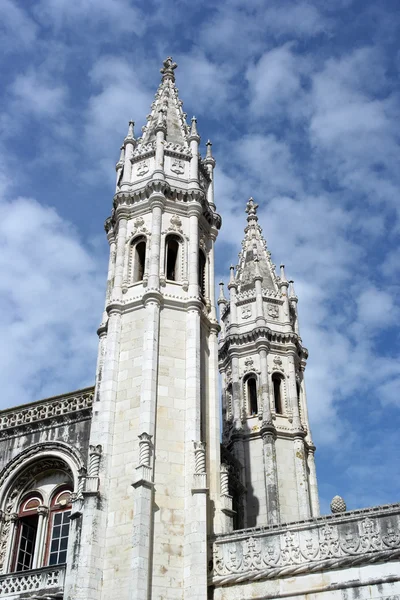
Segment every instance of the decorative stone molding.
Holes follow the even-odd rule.
[[[16,573],[4,575],[0,575],[0,597],[5,598],[9,596],[15,597],[16,594],[23,594],[25,599],[25,594],[40,591],[40,598],[63,598],[62,592],[64,587],[65,569],[64,565],[56,567],[48,567],[32,570],[26,572]]]
[[[85,479],[85,483],[83,495],[96,495],[99,490],[99,472],[102,450],[102,446],[100,445],[95,446],[91,445],[89,447],[89,462],[88,471],[87,475]]]
[[[136,481],[132,484],[134,488],[141,486],[151,487],[154,485],[152,481],[151,455],[153,449],[152,436],[145,432],[139,435],[139,464],[136,470]]]
[[[205,443],[200,441],[194,442],[195,468],[194,478],[192,492],[197,492],[206,491],[206,462]]]
[[[138,177],[142,177],[148,173],[150,168],[148,162],[148,160],[142,160],[142,161],[138,163],[136,169],[136,173]]]
[[[19,409],[10,409],[0,412],[0,439],[3,439],[24,433],[30,432],[45,427],[62,425],[89,418],[91,415],[94,393],[94,388],[90,387],[67,395],[58,396],[24,406]]]
[[[251,530],[243,530],[234,534],[216,536],[213,545],[213,566],[211,574],[212,584],[217,586],[230,585],[237,583],[308,573],[318,572],[384,561],[394,560],[400,558],[400,504],[344,513],[340,516],[327,516],[303,522],[290,524],[276,528],[255,528]]]

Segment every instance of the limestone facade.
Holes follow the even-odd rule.
[[[313,445],[308,418],[304,375],[308,354],[300,337],[296,297],[292,282],[287,281],[283,265],[278,277],[257,219],[257,206],[252,198],[247,204],[247,225],[237,268],[231,267],[228,300],[221,285],[219,297],[220,323],[216,314],[214,280],[214,245],[222,222],[216,210],[213,185],[215,161],[208,141],[204,159],[200,155],[196,118],[188,126],[175,83],[176,64],[168,57],[161,68],[162,79],[141,137],[137,138],[131,121],[116,166],[116,187],[111,215],[105,225],[110,251],[105,305],[100,327],[95,387],[0,412],[0,598],[62,598],[66,600],[187,600],[263,598],[400,598],[400,505],[348,512],[340,497],[331,504],[334,515],[320,517]],[[222,377],[222,425],[218,392],[218,367]]]

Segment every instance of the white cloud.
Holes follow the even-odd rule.
[[[257,63],[249,67],[247,71],[247,77],[249,84],[250,110],[257,115],[280,111],[287,111],[287,104],[297,104],[299,100],[298,95],[303,96],[301,81],[301,77],[305,69],[305,60],[296,55],[292,50],[293,44],[288,43],[264,53]]]
[[[27,73],[18,75],[10,87],[10,91],[14,98],[15,104],[12,111],[26,114],[32,114],[37,117],[53,117],[59,114],[63,111],[67,95],[67,90],[65,86],[56,84],[43,78],[33,71]]]
[[[27,15],[26,11],[21,10],[17,3],[11,0],[2,0],[0,3],[0,31],[2,31],[1,47],[3,53],[7,54],[11,51],[19,50],[29,48],[35,42],[37,35],[37,26],[33,20]]]
[[[106,175],[114,180],[113,167],[119,156],[119,148],[128,129],[128,120],[142,119],[149,112],[152,99],[151,94],[143,84],[139,76],[132,67],[125,59],[113,56],[103,56],[94,65],[89,75],[93,85],[98,91],[92,94],[89,99],[86,113],[85,140],[88,151],[95,160],[93,167],[88,169],[86,175],[89,182],[99,168]],[[136,137],[140,136],[140,121],[136,125]]]
[[[59,216],[53,208],[43,206],[30,197],[0,201],[0,267],[2,274],[0,282],[0,323],[2,331],[2,343],[0,347],[0,357],[3,373],[8,375],[2,380],[2,407],[30,401],[93,383],[97,342],[95,333],[96,327],[101,318],[102,301],[104,293],[104,276],[100,274],[100,259],[94,257],[80,239],[73,227]]]
[[[35,14],[38,19],[44,23],[49,24],[57,30],[70,26],[81,24],[88,29],[101,25],[111,27],[113,31],[141,34],[145,31],[146,25],[145,17],[141,10],[128,0],[114,0],[111,2],[108,0],[40,0],[35,7]]]

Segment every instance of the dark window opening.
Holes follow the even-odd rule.
[[[146,248],[146,241],[142,240],[136,243],[134,250],[134,262],[133,279],[134,283],[138,282],[143,280],[145,268]]]
[[[205,279],[206,265],[206,258],[203,252],[204,251],[199,250],[198,267],[198,273],[200,292],[203,297],[205,297],[206,293]]]
[[[256,381],[252,376],[247,382],[248,398],[250,415],[253,416],[258,414],[257,388]]]
[[[32,568],[35,546],[38,524],[38,515],[34,515],[21,518],[18,531],[18,540],[16,566],[14,570],[19,571],[28,570]]]
[[[281,377],[277,375],[272,376],[273,386],[274,396],[275,412],[278,414],[282,414],[282,405],[281,384]]]
[[[166,242],[166,276],[167,280],[176,281],[179,279],[178,267],[179,263],[179,242],[176,238],[172,236],[168,236]]]

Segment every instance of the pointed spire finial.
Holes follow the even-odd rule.
[[[190,135],[193,136],[195,135],[198,136],[197,125],[197,120],[195,116],[193,116],[191,120],[191,126]]]
[[[134,126],[135,124],[133,120],[130,120],[129,123],[128,132],[126,137],[125,140],[133,140],[134,138]]]
[[[232,264],[230,267],[230,283],[234,283],[235,279],[234,272],[234,267]]]
[[[282,264],[280,266],[280,274],[281,282],[285,283],[287,284],[288,282],[286,278],[285,271],[285,266],[286,265]]]
[[[253,198],[251,197],[250,197],[246,205],[246,213],[248,213],[247,221],[253,220],[258,221],[257,212],[258,206],[259,205],[255,203]]]
[[[295,292],[294,286],[294,282],[293,280],[289,280],[289,298],[294,301],[298,301],[298,299]]]
[[[171,82],[175,82],[175,78],[174,71],[177,67],[177,63],[173,62],[172,57],[170,56],[163,61],[163,68],[159,70],[162,75],[162,81],[169,79],[173,81]]]
[[[212,158],[212,144],[210,140],[208,140],[206,144],[206,157],[208,158]]]
[[[217,300],[218,305],[227,303],[224,292],[224,283],[222,280],[219,284],[219,286],[220,288],[218,302]]]

